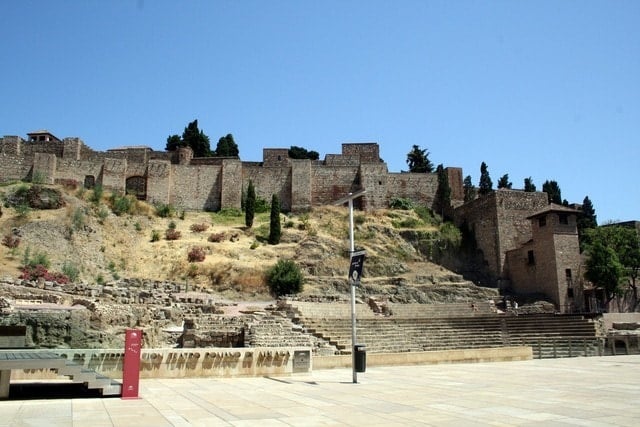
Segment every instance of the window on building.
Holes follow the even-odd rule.
[[[568,215],[566,214],[559,214],[559,223],[562,224],[567,225],[568,223]]]
[[[573,288],[569,287],[571,288],[568,288],[567,296],[570,298],[574,298],[574,292]]]
[[[529,266],[530,265],[535,265],[535,261],[534,252],[533,250],[529,250],[527,253],[527,258]]]
[[[566,282],[569,287],[573,286],[572,285],[572,271],[570,268],[566,268],[565,271]]]
[[[544,227],[546,224],[546,216],[543,216],[538,219],[538,223],[539,227]]]

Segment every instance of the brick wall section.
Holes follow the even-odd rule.
[[[358,157],[360,162],[380,162],[379,147],[377,143],[342,143],[342,154],[345,156],[349,156]]]
[[[330,205],[335,201],[361,188],[359,174],[359,167],[357,166],[335,166],[331,167],[315,166],[311,168],[312,196],[311,195],[313,206]]]
[[[454,207],[460,206],[464,200],[464,196],[463,179],[462,168],[452,167],[448,167],[444,169],[447,174],[449,185],[451,189],[451,200]]]
[[[170,186],[172,171],[172,166],[169,161],[155,160],[151,160],[148,165],[145,175],[147,178],[147,200],[152,203],[167,203],[170,199]]]
[[[63,151],[62,158],[66,160],[78,160],[82,159],[82,152],[84,145],[82,141],[78,138],[65,138],[63,141]]]
[[[290,160],[288,154],[288,149],[274,148],[264,148],[263,151],[263,166],[271,168],[274,167],[290,167]]]
[[[430,173],[389,173],[387,181],[387,199],[390,200],[397,197],[402,198],[406,198],[412,200],[416,203],[433,208],[436,193],[438,184],[437,175]]]
[[[545,208],[548,204],[547,194],[543,192],[537,192],[527,193],[522,191],[501,189],[481,197],[456,209],[454,213],[454,222],[459,226],[466,222],[467,226],[474,232],[479,249],[483,252],[488,272],[496,279],[507,278],[504,271],[505,255],[507,251],[515,249],[531,239],[531,229],[529,216]]]
[[[225,158],[222,163],[221,190],[221,195],[220,200],[221,206],[239,209],[241,209],[242,185],[242,165],[240,159]]]
[[[38,177],[42,183],[49,184],[53,184],[55,180],[56,167],[57,163],[57,157],[53,154],[39,153],[35,153],[33,166],[32,177]]]
[[[375,209],[386,208],[389,206],[388,191],[388,172],[386,163],[373,162],[371,163],[361,163],[359,173],[360,176],[359,180],[366,192],[361,202],[358,200],[354,201],[354,206],[358,206],[359,202],[362,209]]]
[[[125,179],[127,168],[127,159],[114,159],[110,158],[105,160],[103,167],[101,183],[105,190],[124,192],[125,186]]]
[[[207,165],[203,166],[179,165],[172,165],[172,171],[169,190],[170,197],[168,202],[175,206],[188,210],[219,210],[221,206],[222,166],[217,166]]]
[[[291,160],[292,169],[291,170],[291,180],[292,184],[291,193],[291,210],[295,212],[302,212],[310,210],[312,206],[312,199],[311,160]]]
[[[0,156],[0,181],[1,183],[19,180],[26,180],[29,176],[33,162],[33,158],[24,158],[26,157],[2,153]]]
[[[569,215],[567,224],[560,224],[558,212],[550,212],[544,216],[547,222],[542,226],[536,217],[531,221],[532,239],[523,246],[507,253],[506,260],[506,268],[515,292],[524,294],[538,292],[544,293],[556,304],[556,308],[563,312],[568,311],[568,307],[573,303],[568,297],[569,282],[567,280],[566,270],[570,269],[573,280],[577,279],[580,268],[580,259],[579,246],[576,222],[576,215]],[[533,263],[528,256],[530,250],[533,255]],[[574,293],[577,297],[577,290],[574,286]]]
[[[246,191],[250,179],[253,183],[256,191],[256,196],[265,200],[270,203],[273,193],[277,195],[279,199],[282,211],[286,212],[291,210],[291,193],[292,189],[291,185],[292,181],[291,170],[291,166],[281,167],[262,167],[258,164],[252,163],[248,165],[243,164],[243,179],[242,188]]]

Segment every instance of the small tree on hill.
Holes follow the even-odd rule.
[[[464,202],[466,203],[471,201],[475,199],[476,197],[476,190],[473,185],[472,183],[472,179],[470,175],[467,175],[464,179],[463,183],[464,197]]]
[[[270,231],[268,239],[268,243],[274,245],[279,244],[281,236],[280,204],[277,194],[273,194],[271,203],[270,220]]]
[[[497,186],[498,189],[503,189],[501,188],[507,189],[511,189],[512,187],[512,182],[509,181],[509,177],[508,174],[504,174],[499,180]]]
[[[561,194],[561,190],[557,182],[553,180],[546,180],[543,184],[542,191],[547,193],[549,203],[552,203],[560,205],[563,204]]]
[[[280,260],[266,272],[266,278],[270,291],[273,296],[278,297],[285,295],[298,293],[302,291],[303,287],[303,275],[299,267],[291,260]]]
[[[252,227],[255,214],[255,210],[256,196],[255,189],[252,181],[250,180],[248,185],[246,201],[245,202],[245,224],[248,228]]]
[[[406,161],[409,167],[409,172],[416,173],[433,173],[433,166],[432,162],[428,159],[429,153],[426,149],[422,149],[417,145],[413,145],[412,149],[407,155],[407,159]]]
[[[534,183],[533,182],[531,177],[529,177],[524,179],[524,192],[534,192],[536,191],[536,187]]]
[[[493,190],[493,184],[491,179],[489,175],[488,168],[485,162],[482,162],[480,170],[481,174],[480,176],[479,187],[478,191],[480,195],[485,195],[491,193]]]
[[[225,136],[220,138],[217,144],[215,152],[215,156],[220,157],[235,157],[239,156],[239,150],[237,145],[235,142],[232,134],[228,134]]]

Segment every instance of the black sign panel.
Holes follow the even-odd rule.
[[[349,279],[352,283],[356,284],[360,282],[360,279],[362,275],[363,267],[366,251],[362,250],[360,251],[356,251],[351,254],[350,263],[349,275]]]

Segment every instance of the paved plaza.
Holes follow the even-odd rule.
[[[358,384],[353,384],[351,369],[319,370],[305,376],[221,379],[161,379],[141,380],[140,399],[124,400],[117,398],[68,398],[48,400],[12,400],[0,402],[0,426],[85,426],[90,427],[113,426],[261,426],[325,426],[329,425],[378,426],[635,426],[640,425],[640,356],[618,356],[487,363],[388,367],[368,367],[367,372],[358,374]]]

